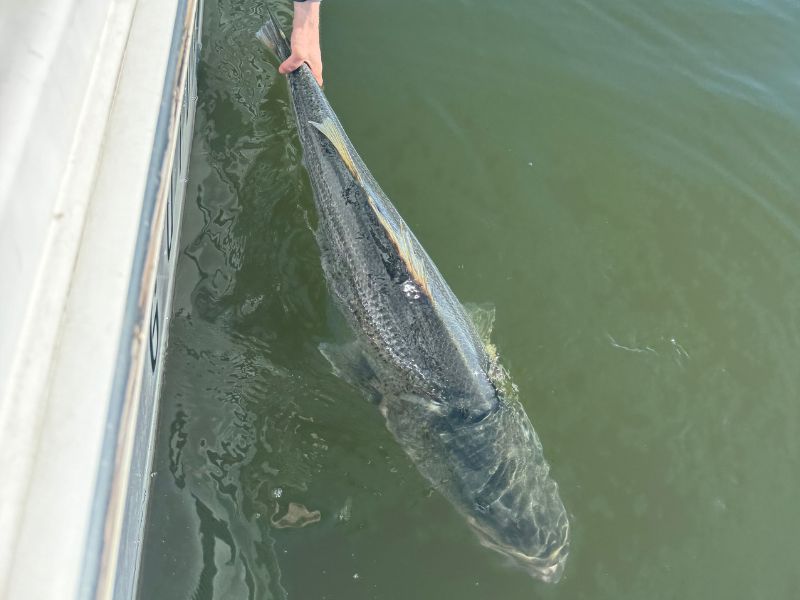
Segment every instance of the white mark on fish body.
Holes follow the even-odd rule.
[[[404,282],[402,286],[402,290],[408,299],[415,300],[420,298],[420,292],[419,290],[413,281],[409,279]]]

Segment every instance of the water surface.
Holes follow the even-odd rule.
[[[779,0],[441,1],[330,0],[322,7],[326,92],[359,151],[461,300],[496,306],[495,340],[542,442],[571,518],[573,542],[564,578],[556,587],[539,583],[481,546],[462,518],[422,478],[388,433],[377,410],[331,372],[317,345],[343,337],[328,297],[312,232],[317,218],[295,131],[285,81],[252,35],[264,19],[262,1],[206,0],[196,126],[140,588],[142,599],[573,599],[800,598],[796,559],[800,534],[800,370],[800,173],[796,161],[800,138],[800,3]]]

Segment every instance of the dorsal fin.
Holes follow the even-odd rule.
[[[399,229],[384,209],[382,205],[367,188],[356,166],[346,140],[337,124],[330,117],[326,117],[321,123],[310,121],[308,122],[326,137],[336,150],[349,172],[365,192],[369,204],[381,225],[398,251],[411,276],[420,286],[428,298],[432,299],[425,269],[424,259],[416,253],[413,236],[403,221],[400,220]]]
[[[325,136],[331,143],[343,161],[348,170],[358,183],[363,186],[363,182],[356,168],[354,160],[348,148],[347,143],[339,128],[331,117],[327,117],[320,123],[309,120],[309,124],[313,126]]]

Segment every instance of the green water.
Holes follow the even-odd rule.
[[[481,545],[462,519],[422,478],[388,433],[377,410],[332,373],[317,344],[339,338],[311,229],[317,218],[301,158],[285,82],[252,34],[263,21],[261,1],[206,0],[196,127],[139,597],[149,599],[625,599],[792,599],[800,597],[800,368],[800,105],[800,5],[794,0],[502,0],[433,1],[325,0],[322,18],[326,92],[363,157],[462,301],[494,304],[497,314],[494,338],[540,436],[572,521],[572,547],[564,578],[557,586],[538,583]],[[275,526],[292,502],[320,515],[304,528]]]

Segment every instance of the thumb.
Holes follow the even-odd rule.
[[[294,71],[300,67],[304,63],[303,59],[296,56],[292,55],[282,63],[279,67],[279,73],[283,74],[287,74]]]

